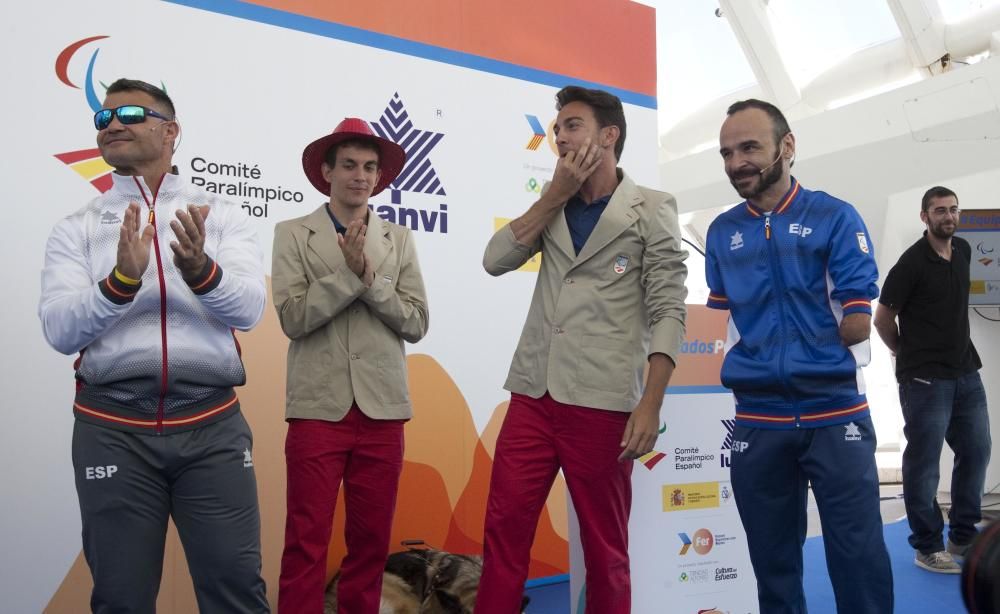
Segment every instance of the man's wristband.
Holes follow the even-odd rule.
[[[113,271],[114,277],[120,282],[126,285],[133,286],[137,286],[141,284],[141,279],[134,279],[125,275],[121,273],[116,266]]]

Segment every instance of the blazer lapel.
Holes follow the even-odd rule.
[[[545,231],[549,234],[549,238],[552,244],[560,249],[572,260],[576,256],[571,237],[565,217],[564,212],[560,212],[548,225]],[[550,182],[546,182],[541,193],[544,194],[547,190]]]
[[[337,234],[333,223],[326,209],[328,205],[324,204],[304,219],[302,225],[313,231],[308,240],[309,250],[315,254],[333,273],[344,264],[343,255],[337,241]]]
[[[367,230],[365,240],[364,251],[368,258],[373,269],[377,270],[382,263],[392,250],[392,244],[390,236],[390,226],[373,211],[369,211],[368,216]]]
[[[643,201],[643,197],[630,178],[623,174],[620,182],[592,233],[585,243],[572,266],[577,267],[610,243],[636,221],[639,215],[633,208]],[[564,214],[562,222],[565,226]]]

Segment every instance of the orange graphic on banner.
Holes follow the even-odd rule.
[[[677,367],[670,381],[670,386],[721,386],[719,376],[724,356],[724,338],[720,338],[720,331],[725,331],[727,327],[728,312],[709,308],[702,305],[687,305],[686,332]]]
[[[387,0],[369,3],[332,2],[326,0],[247,0],[253,4],[504,62],[563,75],[656,97],[656,66],[655,13],[653,8],[630,0],[589,0],[584,11],[576,0],[484,2],[480,0],[440,0],[432,3],[413,0]],[[582,44],[581,34],[600,32],[601,44]]]

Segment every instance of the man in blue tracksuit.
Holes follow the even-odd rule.
[[[871,300],[877,297],[877,270],[867,230],[855,208],[825,193],[806,190],[790,173],[796,142],[782,113],[771,104],[751,99],[731,105],[720,133],[720,151],[729,180],[745,201],[716,217],[707,234],[706,265],[710,307],[730,310],[729,330],[721,376],[723,384],[734,392],[736,407],[731,478],[757,581],[761,614],[805,613],[801,550],[807,530],[807,487],[811,484],[819,509],[829,570],[839,612],[885,614],[893,611],[892,576],[881,525],[875,452],[876,443],[860,368],[870,359]]]

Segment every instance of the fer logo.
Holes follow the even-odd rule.
[[[683,544],[678,555],[686,555],[689,549],[693,547],[694,552],[700,555],[704,555],[710,552],[714,544],[714,536],[709,530],[702,528],[695,532],[693,539],[689,537],[686,533],[677,533]]]

